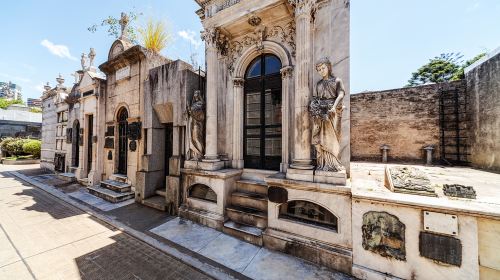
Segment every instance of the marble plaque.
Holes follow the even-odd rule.
[[[425,173],[419,169],[414,167],[400,166],[394,166],[392,167],[386,167],[385,172],[385,186],[390,190],[394,192],[428,196],[437,196],[435,190],[432,186],[430,181]]]
[[[461,242],[458,238],[431,233],[424,232],[420,232],[419,241],[419,245],[420,255],[423,257],[446,264],[461,266],[462,258],[462,247]]]

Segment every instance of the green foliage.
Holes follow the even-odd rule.
[[[153,19],[149,19],[149,20],[145,27],[137,29],[141,38],[141,42],[145,48],[154,52],[158,53],[167,46],[171,39],[171,34],[167,27],[165,23],[161,21],[154,21]]]
[[[446,53],[432,59],[426,64],[419,68],[416,72],[412,73],[412,77],[408,82],[407,86],[414,86],[432,83],[439,83],[459,80],[465,78],[464,69],[486,55],[486,53],[482,53],[470,60],[466,60],[465,64],[462,60],[463,56],[459,53]]]
[[[10,154],[14,156],[17,156],[24,155],[23,145],[31,140],[29,139],[16,138],[15,141],[13,141],[9,142],[6,146],[6,151]]]
[[[25,103],[21,100],[15,99],[17,100],[9,100],[5,98],[0,98],[0,107],[1,109],[5,109],[11,105],[16,104],[23,104]]]
[[[8,150],[8,145],[12,142],[16,141],[17,139],[18,138],[6,137],[8,138],[4,138],[0,143],[0,148],[5,154],[5,152],[9,154],[10,154]]]
[[[31,109],[30,107],[30,112],[35,113],[42,113],[42,109],[37,107],[32,107]]]
[[[102,20],[100,24],[94,24],[86,29],[92,33],[94,33],[101,27],[107,28],[107,33],[108,35],[117,39],[120,37],[121,33],[120,19],[109,15],[106,19]],[[142,13],[137,13],[131,11],[127,13],[129,18],[129,23],[127,27],[128,38],[134,43],[137,43],[137,29],[134,24]]]
[[[24,143],[22,147],[24,153],[27,154],[32,155],[34,159],[35,158],[40,158],[41,150],[41,142],[40,140],[30,139]]]

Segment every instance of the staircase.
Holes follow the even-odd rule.
[[[243,179],[236,182],[236,189],[231,195],[231,205],[226,207],[226,212],[229,220],[224,223],[223,232],[256,245],[262,246],[262,232],[267,226],[267,208],[268,204],[267,199],[267,186],[265,182],[258,180]]]
[[[162,189],[159,189],[155,191],[156,195],[153,196],[143,200],[143,204],[149,207],[154,208],[161,211],[166,211],[166,191]]]
[[[100,186],[91,186],[87,188],[90,193],[107,201],[114,203],[116,203],[130,199],[135,197],[135,193],[131,191],[131,185],[127,183],[127,177],[122,175],[115,174],[111,176],[109,180],[101,181]]]

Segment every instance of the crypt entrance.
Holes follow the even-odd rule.
[[[127,109],[123,107],[119,111],[117,116],[118,128],[118,165],[117,172],[118,174],[127,175],[127,166],[128,144],[128,113]]]
[[[281,67],[281,61],[275,55],[269,54],[265,54],[259,56],[252,61],[246,70],[244,88],[244,164],[245,168],[273,170],[279,171],[282,159],[282,80],[280,71]]]

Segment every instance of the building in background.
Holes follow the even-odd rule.
[[[15,104],[9,106],[6,110],[0,109],[0,139],[7,137],[21,137],[40,138],[41,136],[42,118],[41,114],[30,112],[28,107],[24,105],[19,104]]]
[[[40,108],[42,107],[42,103],[41,99],[28,98],[27,101],[27,106],[31,108],[34,107]]]
[[[5,98],[11,100],[21,100],[22,98],[22,89],[20,86],[9,81],[10,82],[0,82],[0,98]]]

